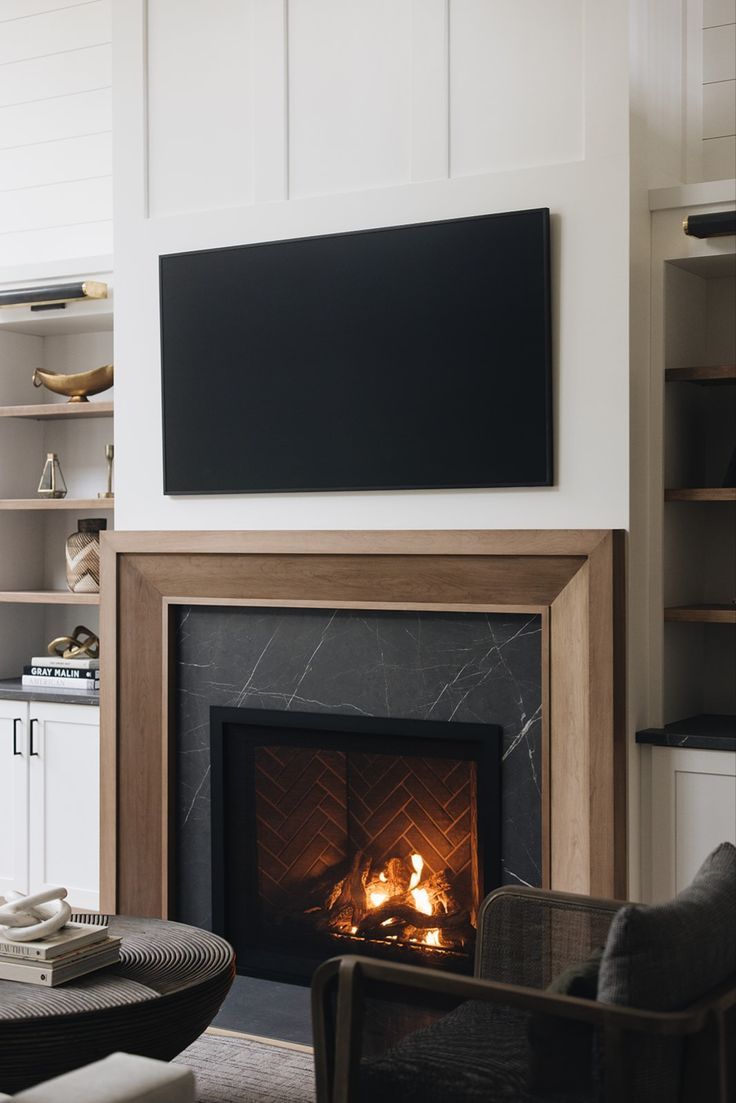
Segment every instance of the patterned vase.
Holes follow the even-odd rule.
[[[98,593],[100,588],[99,553],[99,532],[106,528],[107,522],[104,518],[79,519],[77,532],[71,534],[66,541],[66,570],[68,587],[72,592],[83,593]]]

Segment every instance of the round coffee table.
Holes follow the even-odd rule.
[[[0,980],[0,1091],[12,1094],[117,1051],[170,1060],[195,1040],[212,1021],[230,987],[235,971],[234,951],[226,941],[205,930],[162,920],[94,915],[74,915],[73,920],[99,925],[107,923],[110,934],[122,936],[120,963],[54,988]]]

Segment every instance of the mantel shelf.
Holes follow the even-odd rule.
[[[69,591],[56,591],[30,590],[28,591],[0,591],[0,603],[34,604],[53,605],[57,604],[70,605],[100,605],[100,593],[76,593]]]
[[[708,488],[670,488],[665,490],[665,501],[696,502],[731,502],[736,501],[736,487],[712,487]]]
[[[718,604],[708,603],[664,608],[664,621],[675,622],[736,624],[736,605],[730,604]]]
[[[701,367],[669,368],[665,372],[665,382],[686,382],[704,385],[731,383],[736,382],[736,365],[719,365],[721,366]]]
[[[6,406],[0,406],[0,417],[45,420],[60,420],[109,418],[113,417],[113,401],[108,401],[81,403],[52,403],[28,405]]]
[[[83,499],[37,499],[0,499],[0,510],[15,510],[24,511],[47,510],[77,511],[98,510],[110,511],[114,509],[114,499],[99,498]]]

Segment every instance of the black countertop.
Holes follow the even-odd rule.
[[[67,691],[51,688],[22,686],[20,678],[0,680],[0,700],[16,700],[28,702],[40,702],[66,704],[79,704],[89,706],[99,706],[99,693],[92,693],[81,691]]]
[[[705,750],[736,751],[736,716],[719,714],[702,714],[668,724],[661,728],[649,728],[636,733],[636,743],[670,747]]]

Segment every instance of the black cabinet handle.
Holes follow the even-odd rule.
[[[34,738],[35,726],[39,723],[38,719],[34,718],[30,720],[30,743],[29,756],[39,756],[38,751],[34,750]]]
[[[22,756],[22,752],[18,750],[17,745],[17,741],[18,725],[22,723],[22,718],[15,718],[13,721],[13,756]]]

